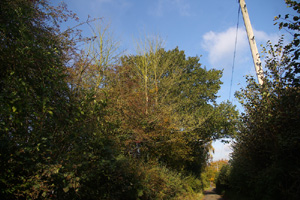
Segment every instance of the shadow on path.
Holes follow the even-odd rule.
[[[205,197],[201,200],[224,200],[221,195],[216,194],[215,187],[214,189],[208,190],[203,192],[204,196]]]

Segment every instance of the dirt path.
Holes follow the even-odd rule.
[[[224,200],[221,195],[216,194],[215,189],[211,189],[211,190],[204,191],[204,198],[201,200]]]

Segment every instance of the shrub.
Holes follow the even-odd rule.
[[[216,190],[218,194],[224,194],[229,188],[229,178],[231,169],[230,165],[224,165],[221,169],[218,175],[217,174],[216,186]]]

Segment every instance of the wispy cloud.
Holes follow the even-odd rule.
[[[149,13],[152,15],[158,16],[162,16],[163,14],[163,9],[164,5],[163,7],[164,0],[158,0],[158,1],[154,7],[150,8]]]
[[[118,8],[125,8],[131,6],[131,4],[129,0],[92,0],[91,3],[93,6],[98,7],[103,5],[104,4],[109,4],[113,5]]]
[[[225,144],[220,141],[222,140],[218,140],[213,142],[213,146],[215,150],[214,154],[213,155],[213,160],[216,161],[223,159],[229,160],[230,156],[230,155],[232,152],[232,141],[229,140],[229,143]]]
[[[166,13],[171,11],[175,11],[176,12],[181,16],[191,16],[191,7],[189,3],[189,0],[157,0],[152,8],[150,8],[149,13],[152,15],[158,16],[158,17],[162,16]]]
[[[188,4],[188,0],[176,0],[172,1],[175,6],[178,9],[181,16],[191,16],[191,8],[189,2]]]
[[[226,30],[222,32],[217,32],[211,31],[204,34],[202,40],[202,46],[204,50],[208,52],[208,57],[210,64],[217,68],[220,67],[222,68],[231,67],[232,63],[235,44],[236,32],[236,27],[231,27]],[[251,53],[249,56],[249,51],[250,47],[249,46],[247,37],[245,29],[239,29],[237,41],[236,58],[236,62],[242,62],[247,59],[251,58]],[[262,31],[254,30],[254,33],[257,45],[264,44],[269,40],[276,42],[279,37],[275,34],[268,34]]]
[[[132,2],[131,4],[130,0],[91,0],[89,6],[90,6],[90,10],[89,11],[94,13],[94,15],[96,15],[100,13],[105,13],[107,17],[108,16],[112,15],[112,12],[115,16],[117,12],[118,14],[123,13],[132,7]],[[110,10],[110,12],[107,11]],[[109,6],[109,10],[108,8]]]
[[[95,4],[96,3],[98,4],[109,3],[113,3],[114,0],[96,0]]]

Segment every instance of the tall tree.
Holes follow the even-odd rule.
[[[77,37],[71,40],[72,30],[61,32],[59,28],[60,22],[75,15],[67,11],[64,4],[57,8],[50,6],[47,1],[38,1],[19,0],[9,1],[5,0],[0,2],[0,33],[1,37],[0,46],[1,77],[0,82],[0,195],[2,199],[50,199],[57,198],[61,199],[90,198],[100,193],[104,196],[117,195],[116,189],[110,193],[108,188],[113,185],[122,189],[123,184],[112,184],[109,180],[122,174],[121,170],[117,170],[120,163],[116,160],[117,152],[111,139],[105,136],[112,133],[114,129],[113,125],[105,123],[104,115],[105,99],[96,102],[94,95],[96,92],[80,88],[80,92],[72,90],[71,83],[66,81],[69,74],[70,59],[74,58],[75,48]]]
[[[157,158],[175,168],[180,169],[188,168],[198,169],[197,174],[206,160],[209,149],[207,143],[216,138],[234,132],[234,124],[236,121],[236,112],[231,104],[227,103],[223,103],[219,105],[215,104],[216,95],[221,83],[220,79],[221,75],[221,71],[202,68],[198,57],[192,57],[186,58],[184,52],[177,49],[167,51],[160,49],[153,51],[145,51],[144,55],[130,56],[126,56],[122,58],[122,64],[115,72],[118,74],[112,76],[117,77],[115,92],[119,91],[118,95],[114,92],[115,102],[119,102],[118,107],[122,123],[128,128],[129,140],[133,146],[138,145],[141,152],[148,157]],[[191,167],[197,161],[199,165]],[[146,68],[148,73],[144,73]]]
[[[43,167],[45,171],[51,167],[46,167],[46,165],[53,167],[53,173],[58,168],[58,163],[52,162],[50,154],[56,152],[54,147],[51,143],[59,139],[64,131],[63,126],[57,126],[64,122],[68,115],[70,99],[68,87],[64,80],[65,76],[64,59],[66,55],[64,51],[70,47],[64,37],[60,37],[55,26],[51,27],[46,25],[48,22],[53,23],[62,18],[45,1],[29,1],[25,0],[11,1],[5,0],[1,2],[1,26],[0,30],[1,38],[0,44],[1,76],[0,96],[1,150],[1,193],[6,198],[12,198],[12,194],[20,197],[34,194],[28,194],[31,187],[41,180],[40,178],[33,179],[34,172],[40,171]]]
[[[249,191],[254,191],[249,198],[254,199],[296,199],[300,196],[299,179],[299,168],[300,156],[294,152],[299,152],[300,148],[300,143],[299,138],[300,134],[299,119],[300,100],[299,77],[299,23],[300,3],[287,0],[287,4],[297,11],[297,15],[293,16],[292,22],[289,20],[290,16],[288,13],[283,19],[279,16],[274,19],[281,20],[279,28],[287,27],[294,36],[293,42],[285,46],[282,37],[277,44],[273,45],[269,42],[264,49],[266,65],[264,83],[261,87],[256,83],[253,77],[247,77],[248,85],[237,94],[244,107],[245,111],[242,117],[242,125],[240,129],[240,133],[237,137],[233,155],[231,176],[231,188],[241,194],[249,196]]]

